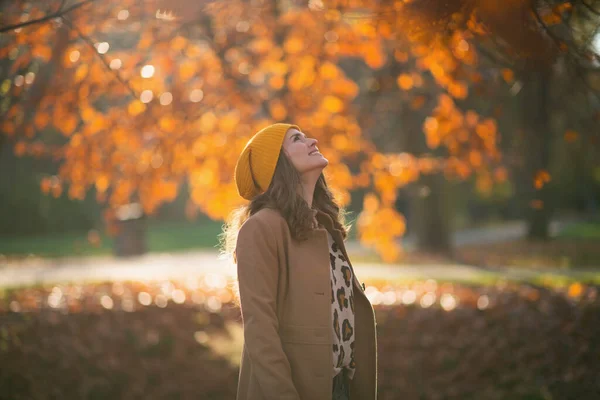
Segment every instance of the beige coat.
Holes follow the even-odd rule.
[[[326,229],[315,229],[307,241],[293,241],[286,221],[277,210],[265,208],[250,217],[240,229],[236,249],[239,288],[245,340],[240,369],[237,400],[331,400],[333,372],[332,349],[332,323],[329,250]],[[376,326],[373,309],[355,275],[354,281],[355,303],[355,353],[356,369],[354,377],[350,382],[350,400],[375,400],[377,363]],[[318,211],[316,218],[332,235],[348,259],[340,231],[334,229],[331,217]]]

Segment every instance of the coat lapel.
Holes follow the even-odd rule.
[[[341,232],[333,226],[333,221],[329,215],[317,209],[316,216],[318,222],[324,226],[334,239],[340,248],[349,265],[352,272],[354,284],[360,292],[364,292],[363,288],[357,278],[355,273],[351,262],[346,251],[344,240]]]

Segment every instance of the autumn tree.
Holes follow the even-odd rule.
[[[520,94],[522,128],[516,131],[521,137],[515,138],[514,132],[504,132],[504,137],[520,140],[523,153],[519,155],[520,161],[510,166],[517,171],[518,186],[528,208],[529,238],[544,238],[548,236],[548,222],[552,212],[549,169],[552,142],[550,119],[555,109],[565,108],[565,98],[576,99],[578,111],[566,110],[569,121],[564,139],[571,142],[577,135],[571,127],[578,126],[586,129],[585,141],[594,137],[593,116],[597,118],[598,102],[598,50],[592,43],[596,40],[600,14],[598,2],[570,1],[519,0],[503,2],[489,0],[444,2],[433,0],[365,2],[328,1],[326,6],[340,10],[359,9],[365,25],[371,25],[373,30],[380,32],[375,39],[376,44],[387,42],[396,54],[400,54],[403,62],[415,61],[414,72],[424,72],[435,79],[447,104],[466,99],[470,92],[480,93],[483,85],[489,86],[493,81],[504,80],[512,86],[509,91]],[[427,118],[424,127],[429,147],[437,147],[440,136],[450,140],[444,143],[450,154],[455,155],[460,147],[451,142],[460,137],[466,142],[467,134],[459,128],[448,135],[439,135],[439,117]],[[466,147],[469,155],[463,173],[469,174],[468,170],[486,159],[481,154],[496,156],[493,151],[474,152],[472,144]],[[412,90],[411,73],[405,71],[397,75],[399,85]],[[477,186],[489,188],[489,169],[475,168],[481,171]],[[557,79],[567,83],[569,91],[565,95],[555,94]],[[506,175],[502,169],[496,169],[494,175],[501,178]],[[455,120],[468,120],[464,115]],[[581,107],[585,110],[582,123]],[[408,55],[404,50],[409,42]]]
[[[231,175],[238,155],[251,133],[274,121],[291,120],[319,139],[332,165],[327,171],[335,183],[339,202],[346,205],[349,189],[370,184],[367,170],[354,179],[343,160],[374,150],[362,137],[351,103],[359,88],[338,66],[338,40],[333,29],[339,15],[323,16],[306,7],[288,7],[282,2],[208,2],[190,11],[188,2],[172,2],[168,5],[187,18],[174,19],[171,14],[161,11],[157,2],[103,2],[91,1],[17,2],[4,5],[1,28],[3,45],[0,55],[9,65],[9,77],[4,83],[3,134],[19,155],[49,156],[61,161],[59,174],[42,179],[41,189],[56,196],[66,189],[72,198],[82,198],[90,188],[95,188],[97,199],[113,209],[138,198],[148,214],[174,198],[185,179],[190,189],[189,212],[200,210],[215,219],[223,218],[240,202]],[[389,226],[377,247],[390,259],[395,256],[393,236],[403,234],[403,218],[391,208],[370,208],[369,220]]]
[[[351,189],[369,188],[358,222],[359,238],[391,261],[400,255],[395,238],[404,234],[405,220],[394,208],[398,189],[436,172],[463,178],[475,175],[482,189],[505,178],[495,119],[461,107],[471,90],[489,74],[482,72],[481,57],[506,56],[517,37],[494,32],[508,17],[524,13],[521,1],[514,1],[505,7],[493,2],[456,2],[455,10],[431,1],[363,3],[359,2],[227,1],[132,1],[59,0],[47,2],[14,2],[2,4],[0,58],[9,72],[2,84],[2,134],[18,154],[53,157],[61,162],[59,174],[42,179],[41,189],[56,196],[66,189],[72,198],[82,198],[91,187],[110,211],[137,198],[148,214],[175,197],[184,182],[190,187],[189,214],[201,211],[216,219],[224,218],[240,202],[231,176],[236,159],[251,133],[272,122],[288,120],[297,123],[310,135],[318,138],[331,163],[325,172],[332,178],[339,202],[345,206]],[[394,146],[377,146],[370,134],[373,123],[369,107],[363,109],[353,102],[364,85],[351,79],[341,65],[350,58],[358,58],[376,72],[390,63],[391,79],[378,75],[368,85],[394,85],[394,100],[402,99],[405,113],[417,112],[419,116],[407,132],[388,132]],[[513,70],[490,62],[485,68],[498,71],[501,80],[514,81]],[[376,100],[379,105],[393,110],[394,103]],[[482,42],[485,37],[496,47]]]

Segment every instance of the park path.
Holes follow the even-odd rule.
[[[137,257],[124,258],[102,257],[68,258],[57,260],[41,260],[31,265],[23,264],[11,266],[0,269],[0,288],[27,286],[34,284],[47,285],[66,282],[75,283],[109,281],[182,280],[191,279],[208,274],[218,274],[233,279],[236,274],[235,266],[225,259],[219,259],[216,252],[197,251],[172,254],[160,254],[152,253]],[[399,280],[427,279],[479,283],[502,279],[521,281],[528,281],[545,277],[556,279],[561,278],[569,280],[600,282],[600,270],[565,270],[549,269],[545,270],[507,269],[490,270],[466,265],[418,265],[383,264],[358,262],[353,264],[358,278],[362,281],[377,279],[394,281]]]
[[[221,274],[232,278],[236,276],[235,266],[229,261],[219,257],[217,251],[203,250],[177,253],[151,253],[136,257],[120,258],[109,256],[62,258],[56,259],[27,258],[0,268],[0,288],[24,286],[35,284],[51,284],[63,282],[73,282],[139,280],[183,280],[209,274]],[[390,280],[431,279],[467,282],[479,282],[500,279],[505,279],[521,281],[546,277],[600,282],[600,270],[587,269],[583,270],[570,270],[548,269],[540,270],[507,268],[491,270],[468,265],[454,264],[427,265],[383,264],[364,262],[353,262],[359,280],[379,279]],[[469,244],[486,243],[515,239],[524,236],[526,225],[519,221],[498,226],[468,230],[454,233],[453,240],[456,246]],[[350,256],[365,255],[372,251],[355,242],[349,241],[347,246]],[[553,222],[550,230],[554,233],[573,221],[565,220]],[[406,237],[403,244],[408,251],[414,246],[414,240]]]
[[[498,225],[475,228],[470,228],[451,233],[453,246],[458,247],[467,245],[486,244],[495,243],[519,239],[525,236],[527,232],[527,222],[518,220],[503,223]],[[555,236],[565,227],[578,222],[582,222],[582,219],[573,217],[553,220],[549,226],[550,235]],[[363,255],[368,254],[369,249],[364,248],[358,241],[348,241],[346,245],[347,249],[350,253]],[[410,252],[416,248],[416,238],[412,236],[406,236],[401,239],[402,248]]]

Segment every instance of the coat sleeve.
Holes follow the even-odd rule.
[[[279,332],[279,323],[276,313],[276,305],[279,270],[276,238],[264,220],[248,219],[239,231],[236,247],[237,269],[241,310],[244,328],[245,348],[251,363],[253,373],[265,399],[271,400],[299,400],[300,398],[291,377],[291,367],[286,355],[283,350]]]

